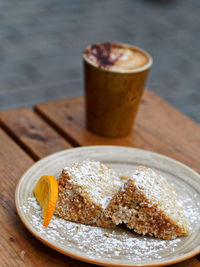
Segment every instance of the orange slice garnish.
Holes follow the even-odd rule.
[[[54,176],[43,175],[39,180],[35,186],[33,190],[33,192],[42,209],[43,213],[43,219],[44,217],[43,224],[44,226],[48,226],[51,219],[53,215],[55,209],[58,196],[58,185],[57,181]]]

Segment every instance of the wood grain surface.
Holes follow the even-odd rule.
[[[92,133],[85,129],[84,110],[84,105],[83,98],[81,97],[40,104],[36,106],[37,114],[30,109],[24,108],[0,112],[0,147],[0,225],[1,229],[0,234],[0,266],[75,266],[93,266],[62,255],[54,251],[43,244],[30,234],[22,224],[16,212],[14,201],[14,194],[16,185],[20,177],[36,160],[54,152],[71,147],[72,146],[106,144],[131,146],[146,149],[164,154],[180,161],[200,172],[199,160],[200,156],[199,145],[200,147],[200,126],[170,106],[164,101],[148,91],[146,91],[142,102],[134,129],[129,136],[117,139],[100,137]],[[171,266],[182,267],[199,267],[200,263],[197,256],[191,259]]]
[[[200,155],[200,151],[196,148],[200,146],[200,127],[195,122],[188,118],[151,92],[150,91],[146,91],[143,98],[136,121],[135,127],[129,136],[118,138],[109,138],[101,137],[88,131],[85,126],[84,101],[83,97],[77,98],[67,99],[40,104],[36,106],[36,111],[43,116],[46,120],[63,134],[67,138],[77,145],[109,145],[111,144],[129,146],[146,149],[163,154],[183,162],[197,171],[200,172],[200,166],[199,161]]]
[[[0,190],[0,228],[1,226],[0,235],[0,267],[15,266],[68,266],[76,267],[80,266],[80,262],[71,258],[65,256],[51,249],[42,243],[33,236],[28,231],[21,222],[17,214],[14,201],[15,189],[18,181],[21,176],[34,162],[9,136],[0,129]],[[91,266],[81,262],[81,266]]]
[[[13,138],[17,142],[35,159],[39,159],[50,154],[61,150],[66,149],[71,147],[71,145],[68,141],[63,139],[56,131],[31,110],[27,108],[20,108],[18,109],[14,109],[0,112],[0,121],[2,126]]]

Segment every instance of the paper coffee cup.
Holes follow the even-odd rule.
[[[103,43],[101,44],[91,45],[83,52],[84,70],[84,77],[86,109],[86,121],[88,129],[97,134],[109,137],[119,137],[129,134],[132,128],[142,96],[148,74],[153,62],[152,57],[145,51],[137,47],[125,44],[117,43]]]

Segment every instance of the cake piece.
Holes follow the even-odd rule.
[[[64,168],[58,180],[58,199],[56,207],[54,214],[60,217],[71,221],[78,222],[91,225],[104,227],[107,228],[111,228],[115,227],[115,223],[113,223],[112,219],[104,215],[104,211],[111,199],[118,191],[121,185],[121,181],[119,177],[115,172],[105,165],[97,161],[92,161],[88,160],[81,163],[77,163],[70,167]]]
[[[133,229],[136,233],[144,235],[146,234],[153,235],[156,237],[166,239],[171,239],[174,237],[187,235],[189,231],[188,223],[184,215],[183,208],[179,202],[176,194],[174,190],[167,180],[156,172],[151,169],[144,167],[140,167],[130,179],[122,186],[118,192],[112,199],[105,212],[106,216],[112,218],[113,222],[117,224],[125,223],[128,228]]]

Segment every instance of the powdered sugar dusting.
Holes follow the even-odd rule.
[[[107,206],[109,202],[112,197],[119,189],[122,183],[122,182],[118,175],[111,169],[102,163],[98,161],[87,160],[80,163],[76,163],[71,167],[67,167],[63,170],[70,180],[70,183],[75,184],[82,187],[82,190],[86,191],[90,196],[91,200],[101,205],[103,209]]]
[[[95,259],[101,259],[103,258],[120,260],[122,258],[137,263],[139,263],[151,260],[158,261],[162,258],[162,253],[176,255],[176,251],[181,243],[184,243],[187,238],[177,238],[171,241],[148,237],[143,237],[135,234],[131,231],[122,227],[117,227],[115,230],[111,229],[106,229],[75,223],[53,216],[53,217],[48,227],[42,226],[42,212],[40,207],[33,195],[30,193],[29,197],[21,208],[30,219],[29,220],[32,226],[39,235],[51,242],[56,242],[56,244],[69,250],[75,247],[81,253],[85,254],[88,258]],[[184,198],[179,201],[186,206],[186,214],[191,226],[191,235],[195,228],[194,226],[199,224],[200,203],[198,203],[194,206],[190,198]],[[194,196],[194,200],[198,196]]]
[[[173,187],[168,182],[166,178],[162,176],[152,169],[140,166],[132,177],[136,186],[138,190],[144,192],[145,195],[150,202],[149,204],[158,204],[158,210],[161,210],[165,212],[165,214],[175,221],[180,227],[188,228],[188,223],[186,219],[185,219],[183,206],[179,200],[178,202],[178,197]]]

